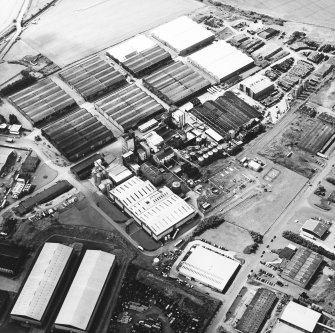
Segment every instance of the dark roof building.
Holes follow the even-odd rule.
[[[42,129],[42,133],[70,162],[75,162],[102,147],[114,141],[114,137],[112,132],[95,117],[85,109],[80,109],[51,124],[48,125]]]
[[[31,153],[32,154],[28,155],[22,164],[21,170],[24,172],[35,172],[40,162],[40,161],[39,157],[35,154]]]
[[[274,305],[277,298],[274,292],[264,288],[259,288],[256,293],[248,307],[239,321],[236,327],[237,331],[245,333],[258,333],[262,327],[262,325],[273,308]]]
[[[160,171],[157,167],[152,164],[148,162],[145,163],[140,166],[140,170],[147,180],[148,179],[153,185],[157,186],[162,183],[163,179],[162,173]]]
[[[318,221],[314,219],[308,219],[304,224],[301,229],[301,231],[318,238],[321,239],[325,237],[325,236],[328,232],[331,226],[330,224],[324,222]]]
[[[7,273],[5,274],[15,275],[18,271],[22,262],[24,255],[24,254],[23,250],[19,247],[9,244],[4,243],[0,243],[0,272]]]
[[[23,201],[15,208],[15,212],[20,215],[23,215],[27,213],[31,210],[33,209],[33,207],[39,204],[45,203],[52,200],[57,197],[73,188],[73,187],[68,181],[64,180],[62,180],[42,191],[28,198]]]
[[[61,72],[60,77],[70,84],[80,94],[87,100],[91,101],[108,92],[116,89],[127,83],[126,78],[106,61],[97,55]]]
[[[295,254],[291,260],[287,262],[286,266],[281,274],[282,278],[303,288],[307,288],[306,287],[320,266],[323,261],[323,257],[311,250],[300,246]]]
[[[158,166],[162,165],[172,160],[175,155],[174,151],[171,147],[167,147],[169,148],[163,149],[154,155],[153,154],[153,159]]]
[[[291,260],[294,255],[296,250],[295,250],[292,248],[287,246],[279,252],[279,256],[282,260],[283,259]]]
[[[71,172],[75,174],[80,180],[87,178],[91,175],[92,170],[94,166],[94,162],[102,158],[102,156],[98,153],[95,154],[78,163],[70,168]]]

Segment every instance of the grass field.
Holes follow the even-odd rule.
[[[57,2],[56,6],[52,7],[40,16],[40,21],[35,25],[31,25],[23,32],[22,39],[35,49],[45,55],[61,67],[122,41],[136,34],[150,29],[174,18],[197,9],[204,5],[199,2],[192,0],[90,0],[65,0]]]
[[[294,21],[302,22],[315,25],[332,28],[335,28],[335,22],[334,18],[335,14],[335,4],[333,0],[255,0],[220,0],[222,3],[240,8],[254,11],[272,16]]]
[[[249,230],[253,230],[258,232],[264,234],[280,215],[301,189],[308,179],[280,166],[276,166],[276,169],[280,170],[280,173],[274,181],[268,184],[271,186],[271,192],[263,192],[261,189],[249,198],[243,201],[225,214],[225,219],[230,222]],[[267,170],[265,174],[269,171]]]
[[[200,238],[203,238],[211,242],[224,247],[231,251],[238,252],[242,253],[244,249],[247,245],[252,245],[253,241],[248,231],[245,230],[235,225],[226,222],[222,224],[217,228],[208,230],[203,233]],[[236,240],[240,240],[237,242]]]
[[[10,25],[14,22],[13,21],[17,16],[23,3],[24,3],[24,0],[10,0],[12,1],[4,0],[0,0],[0,9],[1,7],[0,14],[0,33]]]

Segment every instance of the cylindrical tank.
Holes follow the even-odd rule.
[[[201,155],[199,158],[198,156],[198,163],[200,166],[204,166],[205,164],[204,159]]]
[[[157,257],[153,259],[153,263],[152,264],[153,266],[157,266],[158,265],[160,261],[159,258],[158,259]]]
[[[203,154],[204,154],[208,153],[209,149],[210,148],[206,147],[204,148],[203,149]]]
[[[196,145],[200,145],[199,146],[202,144],[202,140],[201,137],[197,137],[196,140]]]
[[[209,151],[208,153],[209,163],[213,162],[214,158],[214,156],[213,151]]]
[[[214,148],[212,149],[217,148],[218,144],[216,142],[212,142],[212,146]]]
[[[172,191],[176,194],[180,194],[181,192],[181,183],[177,181],[176,181],[172,183]]]
[[[184,157],[186,160],[190,160],[190,155],[189,154],[185,154]]]
[[[207,136],[204,134],[201,135],[202,144],[204,144],[205,145],[207,141]]]
[[[197,160],[196,159],[196,153],[195,152],[191,152],[190,155],[190,159],[193,161]]]
[[[235,130],[231,129],[233,130],[229,130],[230,137],[233,139],[234,139],[236,134]]]
[[[97,173],[96,177],[97,181],[96,179],[96,184],[98,187],[101,183],[101,180],[102,178],[100,173]]]
[[[201,146],[197,145],[193,147],[195,148],[195,150],[197,151],[201,148],[199,147]]]
[[[204,155],[203,154],[203,149],[200,149],[195,152],[200,156]]]
[[[97,184],[97,173],[94,169],[92,172],[92,176],[94,181],[94,184],[98,185]]]
[[[208,154],[204,154],[203,156],[205,165],[207,165],[209,163],[209,159]]]

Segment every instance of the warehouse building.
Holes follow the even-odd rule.
[[[247,95],[251,97],[256,100],[260,99],[263,96],[272,92],[275,88],[273,83],[269,78],[264,76],[260,74],[255,74],[240,83],[240,90],[244,92]]]
[[[77,177],[81,180],[88,178],[90,176],[95,163],[97,161],[102,159],[102,157],[100,153],[96,153],[83,160],[70,168],[71,172]]]
[[[9,165],[12,160],[13,162],[16,155],[15,151],[12,149],[1,147],[0,156],[0,174],[4,172]]]
[[[198,245],[190,249],[191,253],[184,262],[183,260],[178,272],[184,276],[195,280],[206,286],[220,292],[225,292],[236,275],[240,267],[240,263],[233,259],[225,255],[223,251],[215,247],[208,244]]]
[[[287,325],[297,329],[302,332],[311,333],[313,332],[317,324],[321,317],[321,313],[315,311],[297,303],[290,301],[284,310],[279,320]],[[286,330],[289,331],[289,329]]]
[[[88,101],[91,101],[105,94],[110,91],[115,90],[123,85],[127,84],[126,78],[107,62],[98,55],[97,55],[61,72],[59,75],[64,80]]]
[[[56,297],[57,291],[60,287],[64,276],[69,265],[71,256],[73,252],[73,248],[68,246],[57,243],[45,243],[26,280],[23,286],[12,310],[10,314],[11,318],[14,320],[30,324],[41,326],[47,317],[54,298]]]
[[[133,177],[110,191],[110,197],[128,214],[133,217],[138,224],[156,240],[159,240],[188,221],[195,216],[196,211],[182,199],[165,186],[159,190],[149,181],[143,181],[137,177]]]
[[[82,158],[104,146],[114,141],[115,139],[112,132],[95,117],[85,109],[80,109],[42,128],[42,135],[46,137],[69,161],[74,162]]]
[[[14,245],[0,242],[0,272],[5,274],[14,275],[18,272],[21,265],[23,261],[24,253],[22,249],[21,248]]]
[[[92,324],[111,276],[115,262],[115,255],[98,250],[87,250],[83,258],[64,301],[56,319],[54,325],[56,329],[62,332],[81,333],[91,332]]]
[[[194,97],[198,95],[209,87],[211,83],[201,75],[181,61],[176,61],[162,68],[143,79],[144,86],[168,104],[180,105],[189,101]]]
[[[282,278],[303,288],[305,288],[319,268],[323,261],[323,257],[313,251],[306,248],[300,247],[296,252],[293,257],[286,265],[283,270],[281,274]]]
[[[116,186],[118,186],[119,185],[133,176],[132,172],[126,167],[124,165],[115,163],[115,164],[110,165],[106,170],[108,172],[108,176],[111,181],[112,179],[113,184]]]
[[[40,160],[38,156],[35,153],[31,152],[24,160],[22,164],[21,169],[24,172],[31,172],[31,173],[35,172],[40,162]]]
[[[96,109],[117,128],[122,131],[137,127],[139,123],[144,122],[151,117],[164,111],[162,105],[134,84],[132,84],[106,96],[95,103]]]
[[[35,126],[40,126],[60,117],[73,109],[77,106],[76,101],[64,91],[53,81],[49,78],[42,80],[32,86],[25,89],[8,97],[9,101]]]
[[[259,288],[247,308],[243,315],[236,326],[236,331],[244,333],[256,333],[260,332],[265,320],[271,312],[274,306],[277,299],[276,294],[272,291],[265,288]]]
[[[162,66],[171,60],[171,55],[151,39],[143,35],[138,35],[114,46],[106,51],[107,55],[122,66],[134,76],[139,77],[148,74]]]
[[[215,37],[213,33],[194,21],[189,18],[184,16],[178,18],[160,26],[156,28],[151,31],[151,35],[160,42],[168,47],[179,55],[184,55],[194,51],[208,44],[213,41]]]
[[[328,233],[331,226],[331,224],[330,224],[313,219],[308,219],[304,224],[301,229],[301,231],[312,237],[315,237],[319,239],[323,239]]]
[[[262,118],[261,113],[230,91],[226,91],[225,94],[214,101],[206,101],[204,104],[193,107],[189,112],[207,125],[207,126],[211,128],[218,134],[224,138],[228,137],[231,130],[237,132],[244,128],[248,123],[254,119],[258,119]]]
[[[205,73],[212,79],[217,82],[222,82],[240,73],[253,66],[253,59],[251,58],[241,51],[222,40],[220,40],[192,54],[188,57],[188,61],[193,65]]]

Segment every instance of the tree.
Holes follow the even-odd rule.
[[[17,119],[16,115],[12,114],[10,114],[9,117],[9,123],[12,124],[20,124],[19,120]]]
[[[0,114],[0,123],[6,123],[6,120],[4,116]]]

